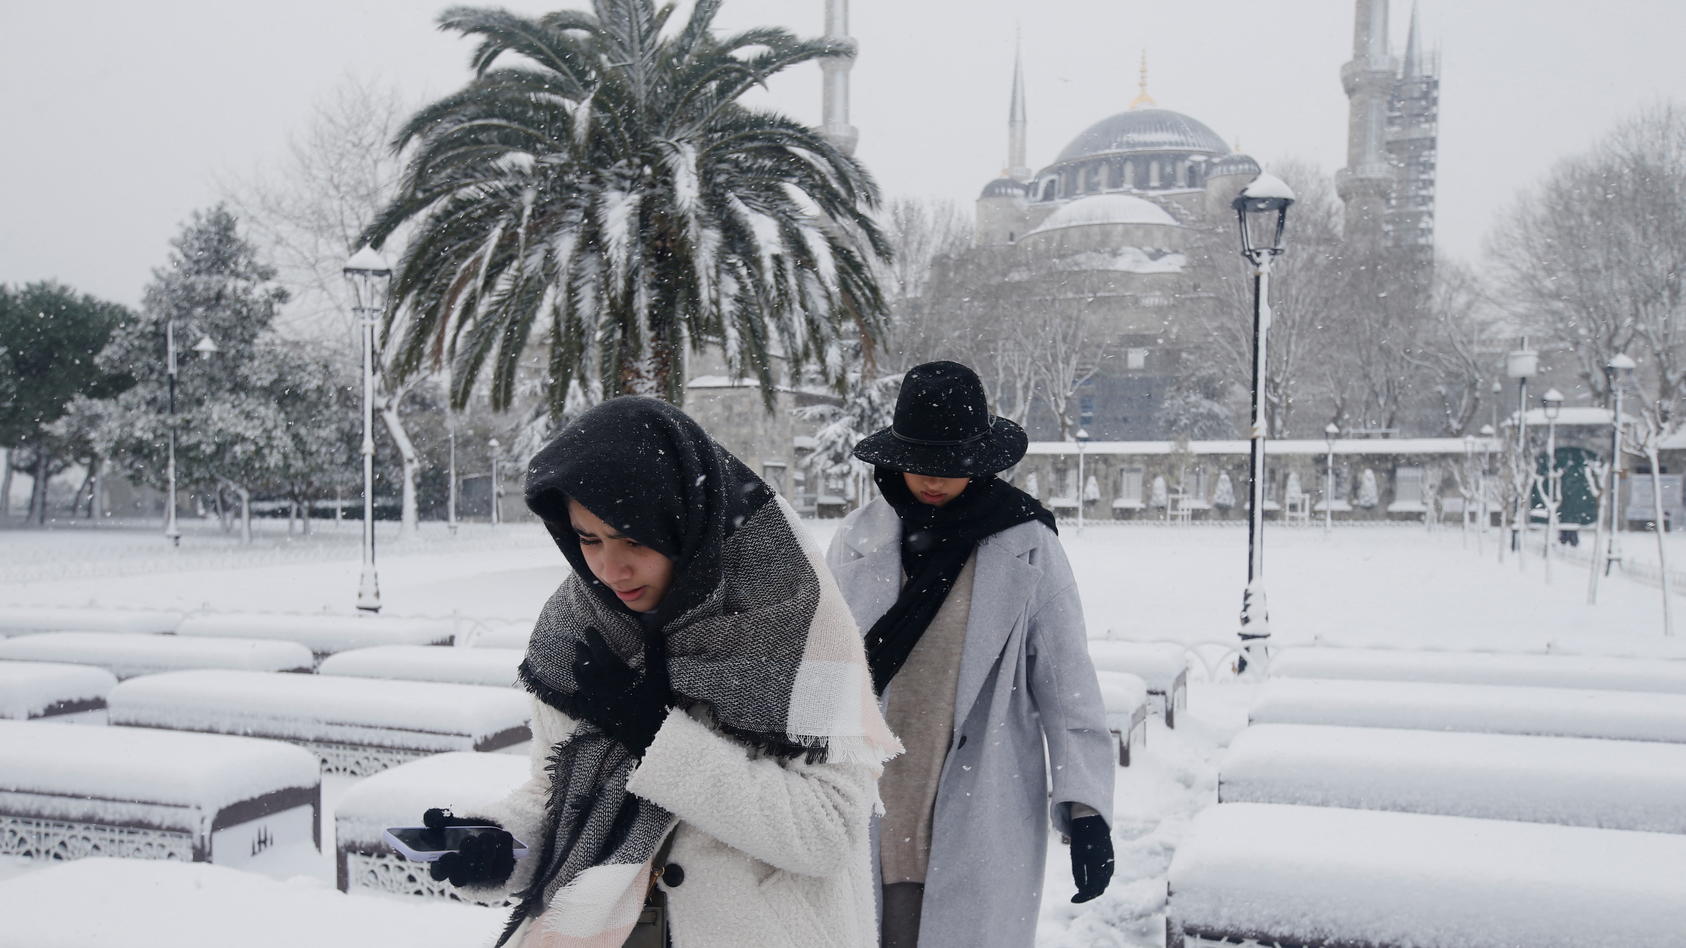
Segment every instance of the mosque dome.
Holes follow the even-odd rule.
[[[1099,194],[1078,199],[1060,207],[1031,233],[1044,233],[1059,229],[1100,225],[1152,225],[1178,227],[1178,223],[1170,214],[1158,205],[1144,199],[1123,194]]]
[[[1125,152],[1179,151],[1219,156],[1230,154],[1230,149],[1220,136],[1203,123],[1179,112],[1156,108],[1138,108],[1116,114],[1095,123],[1074,138],[1058,156],[1056,164],[1081,160],[1088,157]]]
[[[1255,176],[1263,171],[1255,159],[1248,155],[1240,153],[1232,153],[1211,161],[1207,168],[1207,178],[1231,175],[1242,175]]]
[[[980,200],[985,199],[1007,197],[1026,198],[1028,190],[1025,184],[1010,177],[1001,177],[987,184],[980,195]]]

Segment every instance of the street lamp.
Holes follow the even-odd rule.
[[[1332,530],[1332,507],[1334,496],[1334,444],[1340,430],[1335,423],[1331,422],[1325,426],[1324,432],[1326,437],[1327,452],[1327,460],[1326,479],[1324,496],[1325,518],[1325,532],[1327,536]]]
[[[457,479],[456,456],[456,430],[455,413],[447,408],[448,418],[449,468],[448,472],[447,523],[449,533],[454,536],[458,532],[457,513]]]
[[[358,317],[362,338],[363,399],[362,416],[363,493],[364,497],[363,526],[363,557],[357,604],[358,609],[374,613],[381,607],[375,561],[373,513],[373,466],[374,446],[372,437],[373,365],[375,323],[385,309],[391,269],[384,257],[366,244],[346,262],[343,272],[352,292],[353,308]]]
[[[499,440],[493,437],[489,442],[491,457],[491,468],[490,472],[491,484],[491,525],[495,527],[500,523],[498,464]]]
[[[1560,414],[1564,399],[1562,393],[1552,387],[1542,397],[1543,411],[1547,421],[1546,473],[1544,498],[1547,508],[1547,522],[1543,550],[1546,582],[1550,582],[1551,549],[1555,540],[1558,508],[1560,501],[1559,486],[1560,476],[1555,456],[1555,425]]]
[[[1080,427],[1075,434],[1078,454],[1077,501],[1077,531],[1080,535],[1083,529],[1084,507],[1086,496],[1086,482],[1084,474],[1084,458],[1086,445],[1091,438],[1086,429]]]
[[[1623,469],[1622,428],[1623,424],[1622,407],[1625,390],[1632,380],[1636,366],[1634,360],[1619,352],[1604,367],[1607,390],[1612,396],[1612,435],[1611,450],[1603,493],[1608,511],[1610,531],[1606,548],[1601,535],[1596,539],[1589,582],[1589,603],[1595,603],[1600,569],[1607,575],[1615,564],[1621,561],[1619,538],[1622,516],[1619,503]],[[1596,534],[1601,534],[1604,528],[1604,516],[1600,514]],[[1603,563],[1598,563],[1602,553]]]
[[[167,470],[168,494],[164,534],[173,546],[179,546],[180,534],[177,520],[176,423],[176,393],[178,370],[176,350],[174,340],[174,317],[167,317],[165,322],[166,334],[166,360],[169,412]],[[192,348],[204,361],[220,351],[209,335],[204,335]]]
[[[1478,550],[1481,537],[1489,525],[1490,515],[1487,507],[1489,492],[1485,482],[1491,466],[1491,456],[1496,430],[1492,424],[1482,426],[1479,433],[1483,441],[1483,464],[1479,472],[1478,485],[1480,500],[1479,513],[1480,519],[1478,535]],[[1498,545],[1502,556],[1503,538]]]
[[[1520,348],[1507,354],[1506,361],[1507,376],[1518,380],[1517,440],[1516,445],[1519,466],[1528,463],[1526,433],[1527,385],[1528,379],[1537,373],[1538,353],[1528,348],[1527,337],[1522,337]],[[1524,559],[1521,555],[1521,535],[1526,526],[1527,494],[1526,489],[1518,489],[1517,518],[1512,530],[1511,547],[1518,555],[1519,568],[1524,568]]]
[[[1465,455],[1464,473],[1470,476],[1473,472],[1473,458],[1476,440],[1475,435],[1467,432],[1463,439]],[[1472,517],[1472,492],[1466,493],[1461,518],[1461,525],[1464,538],[1464,545],[1467,546],[1467,537],[1469,524]],[[1476,489],[1476,484],[1470,484],[1471,489]]]
[[[1250,661],[1268,657],[1269,619],[1262,574],[1262,545],[1265,444],[1266,434],[1263,389],[1266,372],[1267,339],[1271,318],[1269,299],[1269,278],[1273,260],[1284,251],[1283,238],[1287,210],[1295,201],[1292,190],[1279,178],[1262,172],[1240,192],[1231,204],[1237,215],[1241,242],[1241,254],[1254,268],[1253,349],[1249,479],[1248,583],[1244,591],[1239,633],[1243,651],[1237,669],[1244,672]]]

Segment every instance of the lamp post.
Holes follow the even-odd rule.
[[[1324,499],[1325,515],[1324,519],[1325,535],[1331,534],[1332,529],[1332,507],[1334,496],[1334,446],[1335,440],[1339,433],[1339,428],[1335,423],[1331,422],[1325,426],[1324,432],[1326,437],[1327,455],[1327,465],[1325,483]]]
[[[174,317],[167,317],[165,322],[166,336],[166,361],[168,396],[168,444],[167,467],[168,496],[166,510],[164,534],[173,546],[179,546],[180,534],[177,520],[176,423],[176,393],[178,372],[177,355],[174,340]],[[220,351],[209,335],[205,335],[191,348],[204,360]]]
[[[1467,548],[1468,529],[1472,514],[1471,509],[1475,485],[1471,484],[1472,491],[1466,495],[1461,516],[1461,524],[1464,544]],[[1474,434],[1464,435],[1465,466],[1464,471],[1466,475],[1473,475],[1473,459],[1476,439]]]
[[[495,527],[500,523],[498,464],[499,440],[493,437],[489,442],[491,461],[490,475],[491,481],[491,525]]]
[[[354,313],[358,315],[362,341],[363,395],[362,418],[363,493],[364,497],[362,559],[362,567],[356,608],[374,614],[381,608],[375,559],[372,493],[374,448],[372,434],[373,374],[374,333],[377,318],[384,312],[391,270],[385,259],[371,247],[365,245],[346,262],[343,273],[352,291]]]
[[[1555,424],[1560,414],[1565,397],[1553,387],[1542,396],[1543,411],[1547,421],[1547,440],[1546,455],[1547,467],[1543,495],[1547,508],[1547,521],[1543,549],[1543,558],[1545,565],[1545,577],[1548,584],[1551,580],[1551,549],[1555,540],[1558,508],[1560,501],[1559,486],[1560,476],[1555,457]]]
[[[1478,552],[1480,552],[1484,534],[1489,525],[1490,517],[1487,504],[1489,492],[1486,482],[1491,464],[1491,456],[1495,433],[1494,425],[1482,425],[1479,433],[1483,441],[1483,463],[1478,473],[1479,515],[1480,519],[1477,532]],[[1499,545],[1502,557],[1502,539]]]
[[[1522,337],[1520,348],[1507,354],[1506,369],[1508,377],[1518,380],[1517,436],[1516,447],[1519,467],[1529,463],[1526,437],[1527,381],[1537,372],[1538,354],[1527,347],[1527,337]],[[1512,529],[1511,547],[1518,555],[1519,570],[1525,567],[1525,560],[1521,555],[1521,535],[1526,526],[1527,490],[1521,485],[1526,481],[1518,483],[1518,496],[1516,504],[1517,517]]]
[[[1620,492],[1623,464],[1622,431],[1623,424],[1622,413],[1623,396],[1636,368],[1635,361],[1619,352],[1604,367],[1604,373],[1612,404],[1612,440],[1603,493],[1609,522],[1609,535],[1607,541],[1603,536],[1606,515],[1600,512],[1595,533],[1595,546],[1589,578],[1588,603],[1596,603],[1600,572],[1607,574],[1621,560],[1619,537],[1622,514],[1620,506]]]
[[[457,513],[457,483],[455,413],[448,413],[448,442],[449,446],[448,465],[447,524],[449,533],[454,536],[458,532]]]
[[[1248,579],[1244,593],[1238,634],[1243,647],[1237,670],[1245,672],[1250,663],[1268,659],[1269,619],[1262,574],[1262,548],[1264,473],[1266,434],[1263,387],[1266,374],[1267,340],[1271,317],[1269,301],[1269,278],[1273,261],[1284,251],[1283,236],[1288,208],[1295,202],[1292,190],[1277,177],[1261,173],[1241,191],[1232,203],[1238,219],[1242,255],[1254,268],[1253,342],[1249,482]]]
[[[1085,449],[1090,437],[1086,429],[1080,427],[1075,434],[1077,444],[1078,458],[1077,497],[1077,533],[1081,534],[1084,522],[1084,508],[1086,497],[1086,482],[1084,472]]]

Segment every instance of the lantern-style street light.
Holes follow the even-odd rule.
[[[1334,444],[1340,430],[1335,423],[1331,422],[1326,425],[1324,430],[1327,449],[1327,460],[1324,499],[1324,520],[1325,534],[1328,535],[1332,529],[1332,510],[1334,499]]]
[[[1624,462],[1622,443],[1623,415],[1623,399],[1626,389],[1631,383],[1636,367],[1635,361],[1621,352],[1610,359],[1603,369],[1612,405],[1612,434],[1610,458],[1606,466],[1606,479],[1602,493],[1605,500],[1604,509],[1599,516],[1589,581],[1588,603],[1595,603],[1600,573],[1607,575],[1621,559],[1619,536],[1623,518],[1620,501]],[[1603,536],[1606,511],[1608,515],[1609,533],[1607,541]]]
[[[1269,300],[1269,279],[1273,260],[1283,252],[1286,214],[1296,197],[1286,183],[1275,176],[1261,173],[1241,191],[1231,204],[1237,215],[1243,256],[1254,268],[1253,349],[1249,478],[1248,579],[1244,592],[1238,633],[1243,649],[1237,668],[1244,672],[1250,664],[1268,659],[1269,618],[1262,574],[1262,541],[1265,471],[1266,424],[1263,387],[1266,374],[1267,342],[1271,316]]]
[[[353,309],[358,318],[362,341],[363,397],[362,413],[363,497],[363,561],[356,607],[375,614],[381,607],[376,569],[373,515],[373,468],[374,446],[372,436],[373,370],[374,337],[376,322],[385,309],[391,270],[384,257],[370,246],[364,246],[347,261],[342,271],[352,291]]]
[[[1520,348],[1507,354],[1506,361],[1506,376],[1518,380],[1518,398],[1516,450],[1519,466],[1527,464],[1529,460],[1526,435],[1527,387],[1528,380],[1537,373],[1538,353],[1529,349],[1527,337],[1522,337]],[[1512,528],[1511,547],[1518,555],[1519,568],[1523,568],[1525,561],[1521,554],[1521,535],[1526,526],[1528,499],[1526,490],[1518,490],[1517,516]]]
[[[1086,483],[1084,471],[1085,448],[1090,439],[1090,435],[1085,429],[1080,427],[1075,434],[1078,454],[1077,501],[1077,532],[1081,534],[1084,522],[1084,509],[1086,497]]]
[[[1543,412],[1547,421],[1546,471],[1543,495],[1547,508],[1546,534],[1543,545],[1543,554],[1546,582],[1551,582],[1551,551],[1556,538],[1557,526],[1557,513],[1560,502],[1559,482],[1560,476],[1555,455],[1555,427],[1565,398],[1557,389],[1551,388],[1542,397]]]
[[[1478,549],[1481,537],[1489,526],[1491,517],[1488,508],[1489,491],[1487,480],[1491,466],[1491,457],[1496,431],[1494,425],[1486,424],[1478,431],[1483,441],[1483,461],[1478,478],[1478,490],[1480,498],[1479,514]],[[1501,536],[1498,546],[1502,557],[1503,540]]]
[[[495,527],[500,523],[498,452],[500,444],[497,438],[491,438],[489,442],[491,461],[490,475],[491,483],[491,525]]]
[[[181,536],[177,519],[177,484],[176,451],[177,443],[176,392],[178,376],[177,354],[174,339],[175,321],[173,316],[165,319],[166,339],[166,362],[168,397],[168,440],[167,473],[168,490],[164,534],[173,546],[179,546]],[[203,361],[221,351],[207,333],[191,348]]]

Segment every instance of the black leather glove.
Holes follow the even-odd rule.
[[[457,851],[446,853],[430,864],[429,872],[432,880],[447,881],[456,886],[475,885],[497,885],[507,880],[514,870],[513,836],[496,824],[484,819],[466,819],[454,817],[449,810],[431,808],[424,812],[423,824],[431,829],[440,830],[452,826],[485,826],[489,828],[466,837]]]
[[[1102,894],[1107,889],[1114,872],[1115,862],[1110,830],[1103,817],[1096,815],[1079,817],[1072,820],[1070,832],[1070,854],[1074,879],[1078,892],[1070,900],[1074,903],[1086,902]]]
[[[641,676],[625,663],[596,629],[588,629],[573,664],[573,673],[578,686],[575,698],[582,716],[628,749],[635,756],[642,757],[665,718],[672,700],[665,658],[658,646],[646,651],[646,673]]]

